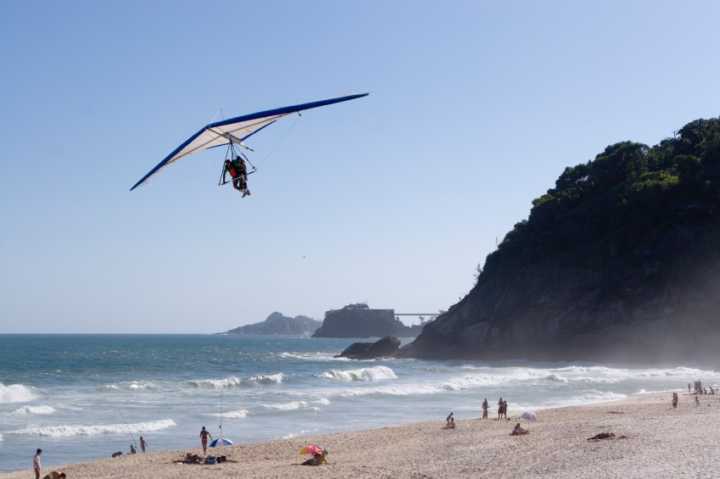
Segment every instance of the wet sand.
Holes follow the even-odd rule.
[[[444,414],[440,414],[437,421],[377,429],[274,441],[266,443],[228,447],[212,452],[225,455],[234,462],[210,466],[175,464],[187,452],[201,453],[199,449],[137,455],[53,468],[65,472],[72,479],[134,478],[157,479],[240,477],[247,478],[499,478],[681,478],[720,477],[720,395],[700,396],[701,406],[695,407],[694,397],[681,392],[679,408],[673,411],[669,393],[636,395],[625,400],[589,406],[571,407],[537,411],[538,422],[522,424],[530,430],[530,435],[514,437],[509,435],[516,421],[500,421],[458,417],[456,430],[443,430]],[[299,466],[303,458],[296,453],[307,443],[316,443],[328,449],[330,464],[318,467]],[[591,442],[586,439],[604,431],[625,437]],[[0,475],[4,479],[17,479],[33,477],[30,470]]]

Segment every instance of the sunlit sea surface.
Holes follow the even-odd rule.
[[[203,424],[217,437],[221,425],[224,436],[238,443],[253,442],[333,431],[363,429],[437,418],[440,423],[451,409],[459,421],[479,415],[480,405],[485,396],[493,406],[500,395],[509,401],[509,414],[548,407],[620,399],[630,394],[685,388],[688,382],[699,378],[708,383],[720,383],[720,373],[684,367],[631,369],[581,363],[490,363],[466,361],[444,362],[402,359],[367,361],[351,361],[333,357],[354,340],[295,338],[185,335],[0,335],[0,471],[28,468],[35,448],[43,448],[45,465],[69,463],[108,456],[115,451],[126,451],[143,434],[152,450],[198,447],[198,433]]]

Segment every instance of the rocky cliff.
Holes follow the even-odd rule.
[[[345,337],[356,338],[394,336],[401,337],[414,337],[420,332],[419,328],[406,326],[395,317],[394,309],[371,309],[364,303],[348,305],[338,310],[327,311],[322,326],[315,332],[314,337],[333,337],[340,338]]]
[[[459,357],[490,358],[595,359],[622,362],[690,361],[716,364],[717,351],[720,346],[720,176],[720,119],[697,120],[683,127],[676,136],[653,147],[627,141],[609,146],[592,161],[565,170],[549,192],[534,201],[528,219],[518,223],[486,261],[470,293],[424,329],[420,336],[401,353],[407,356],[445,358]]]
[[[276,335],[301,336],[313,334],[320,326],[321,322],[305,316],[288,317],[278,312],[273,312],[262,322],[235,328],[227,332],[227,334]]]

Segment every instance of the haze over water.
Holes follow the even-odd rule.
[[[126,451],[143,433],[152,450],[196,448],[199,429],[205,424],[215,436],[221,422],[226,436],[239,443],[291,437],[329,431],[371,428],[435,418],[440,422],[451,409],[460,421],[478,416],[484,396],[493,406],[501,395],[509,401],[511,416],[527,409],[618,399],[632,393],[683,388],[696,377],[711,383],[720,382],[720,373],[687,368],[626,369],[575,363],[488,363],[467,361],[439,362],[404,359],[367,361],[351,361],[332,357],[353,341],[344,339],[153,335],[70,335],[64,336],[0,335],[0,470],[25,469],[36,446],[45,449],[45,464],[68,463],[108,456],[118,450]]]

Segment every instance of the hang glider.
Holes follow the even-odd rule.
[[[238,154],[235,150],[235,146],[241,146],[250,149],[243,142],[260,131],[286,116],[302,111],[365,97],[369,93],[363,93],[278,108],[240,116],[208,124],[182,143],[130,188],[130,192],[139,186],[162,169],[187,156],[206,149],[224,146],[229,147],[223,172],[223,179],[228,165],[228,154],[232,164],[237,158],[243,166],[247,158],[242,154]],[[232,173],[233,184],[237,189],[236,177]]]

